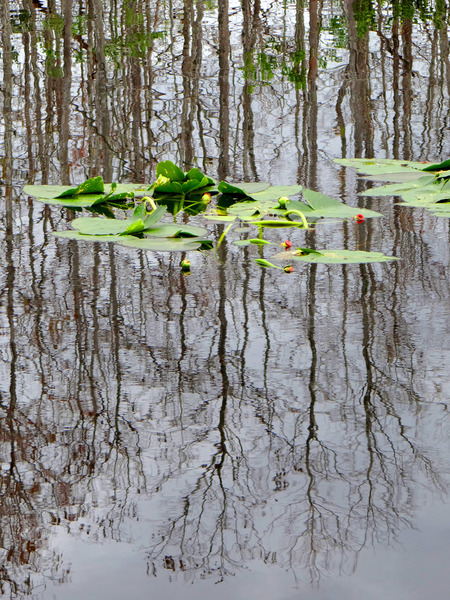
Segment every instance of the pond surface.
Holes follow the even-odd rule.
[[[450,530],[448,494],[450,464],[449,423],[449,220],[397,203],[392,199],[357,195],[373,183],[332,162],[334,158],[359,156],[437,161],[448,158],[450,70],[448,29],[449,9],[446,2],[295,1],[61,0],[2,2],[1,188],[0,408],[0,590],[5,597],[46,599],[105,598],[269,598],[273,600],[418,600],[447,597],[449,586]],[[153,182],[157,162],[168,158],[187,170],[194,165],[216,179],[305,185],[355,206],[383,212],[383,219],[320,223],[314,232],[288,232],[294,245],[380,251],[403,260],[373,265],[302,265],[292,274],[262,269],[254,262],[265,250],[232,244],[248,233],[234,227],[216,251],[190,253],[191,275],[181,273],[179,254],[146,252],[118,246],[57,239],[50,232],[68,229],[74,213],[33,201],[20,190],[29,183],[68,184],[101,174],[106,181]],[[281,244],[287,231],[272,230],[268,238]],[[217,242],[225,225],[212,223],[209,229]]]

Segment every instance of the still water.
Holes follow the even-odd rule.
[[[450,584],[449,445],[449,221],[419,210],[395,205],[394,199],[357,196],[372,183],[333,163],[333,157],[372,156],[433,161],[449,158],[449,8],[446,2],[372,1],[158,0],[1,0],[2,60],[1,130],[0,449],[0,590],[5,597],[46,599],[105,598],[269,598],[273,600],[414,600],[446,598]],[[73,213],[32,201],[20,191],[26,183],[77,183],[98,174],[108,181],[152,182],[158,160],[172,159],[186,170],[195,165],[214,178],[305,185],[351,204],[383,212],[383,219],[319,225],[314,233],[297,230],[290,237],[296,245],[382,251],[403,260],[375,265],[304,265],[291,275],[259,268],[254,262],[261,250],[234,246],[243,232],[232,229],[218,251],[191,254],[192,274],[181,274],[178,256],[54,238],[51,231],[67,229]],[[224,225],[210,225],[216,241]],[[285,239],[276,229],[270,236],[278,243]]]

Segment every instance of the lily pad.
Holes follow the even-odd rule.
[[[337,218],[342,219],[353,218],[358,214],[362,214],[364,218],[382,217],[382,214],[372,210],[363,208],[349,206],[335,199],[309,189],[304,189],[302,193],[303,197],[306,201],[313,212],[303,210],[307,218],[313,217],[316,218]],[[295,203],[291,202],[288,207],[293,209],[302,203]]]
[[[261,192],[270,187],[270,184],[265,182],[245,183],[233,183],[231,184],[224,181],[221,181],[218,186],[218,190],[223,194],[234,196],[250,197],[257,193]]]
[[[56,232],[52,232],[52,236],[53,235],[59,238],[69,239],[79,241],[84,241],[100,243],[107,242],[115,242],[122,241],[126,239],[126,237],[120,237],[117,235],[105,235],[101,236],[95,235],[83,234],[75,230],[66,230],[68,231]],[[132,239],[135,239],[134,236],[128,236]]]
[[[305,248],[298,248],[297,250],[281,253],[271,258],[283,258],[285,261],[288,256],[293,260],[309,263],[332,264],[357,264],[366,263],[385,262],[400,259],[387,256],[380,252],[351,251],[338,249],[322,250],[313,250]]]
[[[383,186],[370,188],[361,193],[362,196],[378,197],[387,196],[401,196],[404,192],[413,190],[420,189],[434,183],[436,177],[428,175],[429,176],[423,176],[414,180],[402,183],[395,183]]]
[[[334,159],[334,162],[343,166],[355,168],[360,173],[371,175],[375,175],[391,173],[408,172],[416,173],[423,170],[426,165],[427,164],[418,162],[389,159],[370,159],[355,158],[351,159]],[[418,176],[421,176],[419,172]]]
[[[187,238],[192,237],[199,237],[207,235],[208,233],[207,229],[195,226],[183,224],[180,225],[176,224],[171,223],[167,224],[159,224],[145,229],[144,236],[173,238],[176,237],[183,237]]]
[[[104,192],[94,193],[79,193],[75,195],[68,196],[66,191],[80,189],[81,185],[76,188],[65,186],[43,185],[28,185],[23,188],[24,193],[33,197],[40,202],[67,207],[67,208],[88,207],[102,203],[120,203],[134,196],[136,192],[140,191],[144,192],[149,188],[148,184],[104,184]]]
[[[142,238],[130,237],[125,238],[121,237],[118,241],[121,245],[138,249],[145,250],[170,252],[179,251],[186,252],[200,249],[204,242],[209,240],[204,240],[200,238],[162,238],[162,239],[146,237]]]
[[[79,217],[71,222],[71,226],[82,234],[86,235],[97,236],[126,234],[125,232],[129,233],[129,229],[136,233],[144,230],[146,227],[142,219],[138,219],[134,221],[128,220],[106,219],[95,217]]]
[[[174,238],[170,239],[146,238],[138,238],[134,236],[105,235],[101,236],[83,234],[73,230],[72,231],[56,232],[52,232],[56,237],[78,241],[97,242],[113,242],[125,246],[143,250],[170,252],[179,251],[186,252],[200,249],[208,240],[204,240],[200,238]]]

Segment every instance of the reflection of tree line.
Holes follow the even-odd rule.
[[[347,148],[345,124],[352,124],[353,154],[373,154],[375,138],[381,134],[384,150],[397,157],[409,158],[414,153],[433,153],[433,143],[443,148],[445,134],[440,123],[447,118],[445,100],[450,85],[447,29],[448,5],[442,0],[418,11],[413,2],[396,0],[389,9],[361,0],[346,3],[343,15],[330,17],[328,3],[298,0],[292,12],[284,11],[283,39],[270,34],[270,11],[257,0],[242,0],[240,15],[241,36],[238,41],[230,27],[228,3],[219,3],[217,29],[202,2],[177,2],[173,7],[134,0],[119,3],[94,0],[78,3],[49,1],[47,11],[39,10],[31,0],[16,3],[28,16],[21,35],[25,56],[22,97],[25,121],[26,156],[31,180],[39,173],[43,180],[79,178],[82,163],[84,176],[102,171],[106,179],[127,175],[132,179],[151,179],[155,161],[171,152],[187,167],[202,159],[205,166],[214,156],[214,170],[226,176],[230,152],[242,163],[245,177],[257,179],[266,169],[255,146],[261,119],[254,120],[254,98],[264,105],[266,96],[279,93],[277,80],[260,81],[261,56],[275,43],[275,55],[293,64],[284,68],[295,87],[278,99],[280,111],[303,107],[303,146],[299,158],[299,168],[318,160],[316,120],[321,117],[319,80],[335,76],[319,69],[324,51],[320,30],[333,32],[333,18],[338,20],[347,38],[350,54],[335,109],[343,148]],[[413,24],[418,15],[422,20],[430,58],[428,79],[418,74],[413,68],[417,29]],[[418,83],[425,103],[422,133],[412,130],[411,118],[419,99],[414,98]],[[379,58],[369,50],[369,33],[375,29],[379,39]],[[41,77],[41,53],[36,50],[38,40],[42,40],[45,53],[45,76]],[[278,107],[273,120],[266,114],[267,127],[276,127]],[[238,83],[239,95],[230,94],[230,80]],[[305,28],[304,13],[309,10],[309,29]],[[174,11],[182,17],[180,25],[174,19]],[[282,140],[283,146],[292,142],[292,136]],[[348,94],[350,115],[344,109]],[[275,156],[282,148],[274,148]]]

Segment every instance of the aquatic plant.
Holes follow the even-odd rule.
[[[365,190],[361,195],[367,197],[390,196],[399,197],[403,200],[399,204],[408,206],[425,208],[435,216],[450,217],[450,160],[446,160],[440,163],[432,164],[396,160],[364,159],[339,159],[334,161],[344,166],[355,168],[358,172],[365,175],[367,179],[375,181],[390,181],[394,183]]]
[[[72,230],[52,233],[60,238],[100,242],[112,242],[139,249],[158,251],[182,251],[211,249],[213,245],[206,228],[176,222],[176,215],[181,212],[228,224],[216,244],[217,249],[227,234],[238,223],[258,227],[258,237],[234,241],[237,246],[267,246],[274,243],[263,238],[263,230],[276,228],[309,229],[321,219],[353,219],[360,223],[367,219],[382,216],[378,212],[349,206],[336,199],[298,185],[271,185],[265,182],[249,183],[232,183],[221,181],[216,188],[214,180],[194,168],[186,172],[170,161],[163,161],[156,166],[157,179],[151,184],[105,184],[100,176],[91,178],[77,186],[25,186],[24,192],[42,202],[59,205],[79,211],[83,209],[103,215],[77,218],[71,222]],[[304,262],[337,263],[381,262],[393,259],[380,253],[354,252],[346,250],[311,250],[302,248],[292,251],[292,242],[285,240],[283,257]],[[375,170],[398,168],[392,161],[370,163],[370,168]],[[293,271],[292,265],[279,267],[261,257],[255,260],[261,266],[283,269],[287,272]],[[402,169],[408,169],[408,173],[417,172],[417,164],[402,163]],[[125,218],[117,218],[115,211],[118,207],[126,212]],[[171,222],[162,221],[169,213],[173,216]],[[190,270],[187,261],[182,267],[185,272]],[[219,196],[213,206],[211,201],[214,196]]]

